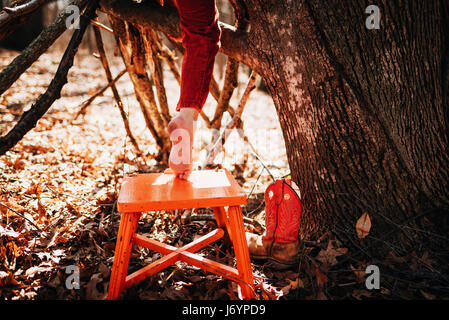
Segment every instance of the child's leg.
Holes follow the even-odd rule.
[[[218,11],[213,0],[177,0],[177,6],[181,20],[182,43],[185,49],[181,73],[181,91],[177,109],[181,113],[170,122],[168,129],[173,143],[169,161],[170,166],[178,178],[187,179],[192,169],[192,163],[191,159],[193,138],[198,115],[206,100],[212,75],[215,57],[219,48],[220,30],[218,26]]]
[[[218,25],[218,10],[216,9],[214,0],[177,0],[181,21],[182,43],[185,49],[185,53],[183,58],[181,80],[181,96],[177,108],[192,107],[196,108],[200,110],[205,103],[209,90],[209,86],[213,70],[214,60],[219,48],[220,32]]]

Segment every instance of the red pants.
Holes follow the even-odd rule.
[[[178,9],[181,20],[182,44],[185,49],[185,53],[183,58],[181,74],[181,90],[180,97],[176,110],[178,111],[182,108],[191,107],[201,110],[205,102],[209,92],[209,87],[212,76],[215,58],[220,46],[220,41],[221,31],[218,25],[218,20],[219,14],[214,0],[166,0],[165,2],[175,5]]]

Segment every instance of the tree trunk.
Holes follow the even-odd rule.
[[[284,136],[293,179],[299,185],[305,206],[302,223],[305,233],[319,231],[326,227],[346,236],[354,236],[356,220],[366,211],[373,220],[372,233],[378,237],[396,225],[411,219],[425,210],[447,206],[449,202],[448,173],[449,164],[447,151],[448,113],[446,82],[447,59],[449,15],[448,6],[442,1],[380,1],[380,29],[369,30],[365,25],[367,1],[326,1],[314,0],[272,3],[268,0],[246,0],[251,22],[250,51],[256,54],[260,65],[259,73],[263,76],[275,102]]]

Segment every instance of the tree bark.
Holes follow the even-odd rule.
[[[42,14],[35,16],[32,14],[39,10],[41,14],[42,6],[49,0],[20,0],[12,2],[4,0],[0,2],[2,9],[0,12],[0,42],[5,42],[3,40],[14,32],[20,26],[25,23],[32,23],[33,29],[28,28],[28,34],[26,34],[25,38],[32,40],[33,32],[39,31],[42,26]],[[18,41],[23,43],[23,39],[17,39]],[[22,38],[25,36],[22,33]]]
[[[132,24],[110,16],[111,25],[112,24],[121,53],[129,75],[134,86],[136,97],[138,101],[148,128],[152,134],[160,150],[160,155],[165,162],[168,158],[168,155],[171,145],[170,141],[164,120],[160,114],[156,102],[152,86],[153,83],[147,75],[145,53],[142,36],[137,28]]]
[[[263,70],[262,74],[275,102],[284,136],[293,179],[300,187],[305,205],[302,223],[305,232],[321,231],[324,225],[332,229],[338,227],[354,236],[356,220],[367,211],[374,221],[373,234],[378,236],[393,226],[429,208],[448,207],[449,177],[447,103],[443,103],[442,64],[447,47],[447,28],[449,16],[441,1],[382,1],[379,5],[382,20],[380,30],[370,30],[365,27],[367,1],[326,1],[310,0],[272,4],[264,0],[247,0],[252,22],[249,50],[256,54]]]

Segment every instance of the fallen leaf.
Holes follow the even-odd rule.
[[[322,290],[320,290],[317,295],[316,300],[328,300],[327,296],[326,296]]]
[[[436,260],[430,257],[428,251],[425,251],[423,255],[420,260],[421,261],[425,264],[429,265],[427,266],[432,266],[435,262],[436,264]]]
[[[355,299],[360,300],[362,300],[363,297],[367,298],[371,298],[371,293],[369,291],[365,290],[354,290],[352,293],[352,295]]]
[[[369,213],[363,213],[363,214],[358,220],[356,224],[357,237],[358,235],[359,239],[361,239],[365,238],[369,233],[371,228],[371,220],[368,214]]]
[[[23,154],[22,156],[17,158],[13,165],[14,169],[19,170],[21,170],[25,168],[25,162],[21,159],[23,159]]]
[[[23,193],[25,194],[32,195],[34,194],[39,198],[43,190],[42,191],[42,187],[40,183],[36,183],[38,184],[33,184]]]
[[[335,248],[333,244],[335,242],[331,240],[328,243],[327,249],[326,250],[322,249],[317,256],[316,259],[317,260],[323,263],[325,268],[330,267],[338,263],[336,257],[346,254],[348,250],[347,248]]]
[[[97,273],[93,274],[89,282],[87,283],[86,288],[86,299],[91,300],[105,300],[107,295],[106,285],[102,283],[103,291],[104,292],[100,292],[97,285],[103,281],[103,278],[101,273]]]
[[[366,274],[365,270],[356,269],[356,268],[351,265],[350,264],[350,269],[353,270],[356,278],[356,282],[360,283],[364,283],[366,279]]]
[[[407,260],[409,260],[405,257],[400,257],[396,256],[396,254],[392,251],[390,251],[387,256],[386,259],[389,263],[401,263],[399,264],[407,263]]]
[[[296,280],[285,279],[290,283],[287,285],[281,288],[281,290],[285,296],[286,295],[292,290],[296,290],[299,286],[299,288],[304,288],[304,286],[303,281],[299,278],[295,279]]]
[[[323,287],[328,281],[328,280],[327,276],[322,273],[318,268],[315,268],[315,273],[317,285],[319,287]]]
[[[40,199],[38,199],[38,213],[39,219],[38,217],[38,222],[41,223],[46,219],[47,214],[45,206],[41,203]]]
[[[258,284],[257,284],[255,288],[256,290],[259,289],[261,294],[261,298],[264,300],[279,300],[279,298],[282,294],[282,291],[278,291],[276,288],[266,283],[262,282]]]
[[[421,294],[428,300],[434,300],[436,297],[433,295],[429,293],[424,292],[421,288],[420,290]]]
[[[31,278],[40,273],[50,271],[53,269],[50,264],[51,263],[43,263],[38,266],[31,267],[25,271],[25,276]]]
[[[188,293],[187,289],[186,289],[183,287],[171,288],[173,287],[167,287],[169,288],[165,288],[163,292],[161,294],[161,298],[165,299],[174,300],[186,300]]]
[[[14,276],[12,272],[10,272],[0,271],[0,287],[5,286],[11,285],[15,285],[20,284],[14,278]]]
[[[15,239],[19,237],[20,235],[21,234],[11,229],[4,228],[4,227],[0,225],[0,237],[6,237],[10,239]]]

